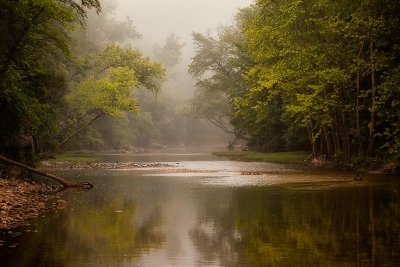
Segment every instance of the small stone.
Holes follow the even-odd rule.
[[[21,232],[16,232],[12,234],[12,237],[16,237],[22,234]]]
[[[34,208],[30,208],[26,211],[29,213],[37,213],[38,211]]]
[[[52,190],[49,186],[37,184],[33,182],[29,182],[13,179],[4,179],[0,172],[0,184],[4,186],[0,188],[0,229],[6,230],[22,226],[27,225],[29,220],[38,216],[39,211],[46,208],[45,202],[56,195],[42,195],[38,192],[47,192]],[[9,234],[12,234],[11,230]]]
[[[17,209],[22,207],[22,205],[20,204],[14,204],[12,207],[12,208]]]
[[[64,200],[60,199],[56,201],[56,204],[57,208],[66,208],[68,206],[68,202]]]

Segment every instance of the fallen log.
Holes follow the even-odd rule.
[[[1,155],[0,156],[0,160],[7,163],[12,165],[17,166],[30,172],[30,173],[34,173],[38,175],[46,177],[54,180],[61,184],[65,187],[81,187],[85,189],[90,189],[94,187],[94,185],[90,183],[86,182],[79,182],[75,183],[64,179],[55,175],[43,172],[35,169],[31,167],[15,161],[7,158]]]

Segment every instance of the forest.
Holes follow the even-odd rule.
[[[0,24],[1,29],[0,46],[1,65],[0,94],[0,144],[0,151],[11,157],[25,161],[20,155],[15,155],[15,150],[28,145],[33,142],[38,155],[46,156],[66,150],[131,150],[146,151],[150,146],[173,145],[197,145],[207,141],[207,129],[203,122],[193,121],[186,111],[184,106],[176,104],[177,100],[168,95],[168,90],[173,90],[174,66],[181,61],[181,50],[184,45],[173,32],[166,37],[165,43],[154,45],[152,59],[134,47],[135,42],[142,37],[137,31],[130,18],[122,19],[115,18],[116,2],[109,0],[100,2],[96,0],[83,2],[79,4],[75,1],[35,1],[2,1],[0,9],[2,13]]]
[[[193,108],[198,117],[206,118],[235,135],[239,139],[248,140],[249,147],[263,151],[279,151],[310,150],[312,156],[343,162],[349,162],[371,166],[382,160],[399,160],[400,144],[400,69],[398,64],[400,53],[399,15],[400,5],[398,1],[322,1],[318,0],[288,1],[259,0],[249,7],[241,10],[236,17],[236,23],[228,27],[221,27],[215,35],[197,33],[193,35],[197,50],[189,69],[197,81],[197,89],[193,102]]]
[[[400,2],[393,0],[337,1],[311,0],[292,0],[284,1],[258,0],[248,7],[239,10],[232,25],[221,26],[207,33],[193,32],[194,54],[187,69],[197,83],[193,98],[179,103],[163,91],[173,90],[174,68],[182,58],[181,48],[185,45],[173,32],[166,38],[165,43],[154,46],[152,57],[146,56],[133,45],[141,36],[130,19],[121,20],[112,15],[116,4],[112,1],[35,0],[21,1],[3,0],[0,4],[0,154],[19,159],[13,152],[27,137],[41,156],[68,150],[88,149],[92,150],[145,149],[153,146],[206,144],[211,133],[210,124],[233,136],[224,140],[225,144],[234,145],[240,140],[245,140],[249,149],[270,152],[308,150],[313,158],[320,157],[337,161],[371,166],[382,161],[400,161],[400,68],[398,64],[400,55]]]

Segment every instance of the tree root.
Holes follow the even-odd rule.
[[[7,158],[1,155],[0,156],[0,160],[7,163],[12,165],[17,166],[30,172],[30,173],[34,173],[54,180],[63,185],[65,188],[70,187],[80,187],[86,189],[90,189],[94,187],[94,185],[88,182],[77,182],[75,183],[64,179],[55,175],[46,173],[35,169],[31,167],[15,161]]]

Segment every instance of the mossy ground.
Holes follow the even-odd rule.
[[[67,152],[69,153],[65,153],[57,155],[56,155],[54,159],[49,159],[48,161],[61,161],[80,162],[93,162],[98,161],[98,157],[97,157],[94,155],[77,153],[73,153]]]

